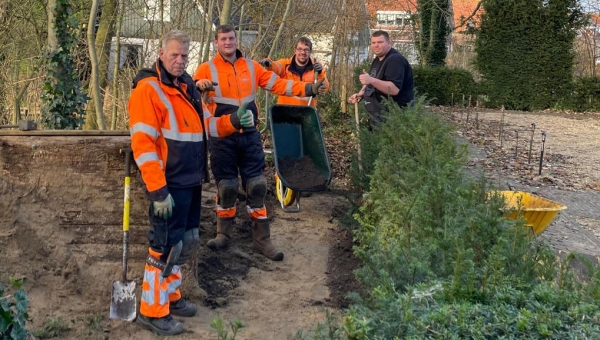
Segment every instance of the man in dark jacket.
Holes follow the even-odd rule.
[[[363,70],[363,74],[359,75],[360,81],[363,86],[359,92],[352,95],[349,99],[350,103],[355,103],[364,99],[365,105],[369,115],[370,128],[374,128],[383,122],[382,113],[385,109],[382,104],[382,100],[389,97],[401,107],[408,106],[414,98],[413,79],[412,69],[407,59],[392,47],[388,33],[379,29],[372,34],[370,47],[375,56],[369,73]]]

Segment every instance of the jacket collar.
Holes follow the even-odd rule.
[[[301,75],[301,74],[298,68],[299,68],[299,66],[296,61],[296,55],[292,56],[290,66],[289,65],[289,70],[296,74]],[[304,72],[306,72],[312,70],[313,70],[313,59],[311,58],[310,57],[305,67]]]
[[[214,58],[217,61],[227,63],[228,61],[224,58],[223,57],[218,51],[216,55]],[[242,53],[239,49],[236,49],[236,61],[243,57],[244,57]]]

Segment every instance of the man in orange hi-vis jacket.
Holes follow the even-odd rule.
[[[263,149],[259,131],[255,125],[226,137],[210,137],[210,153],[211,169],[217,184],[217,237],[208,241],[207,246],[214,250],[218,250],[227,246],[231,240],[234,220],[236,213],[236,201],[238,193],[238,176],[241,176],[242,184],[247,196],[247,210],[253,222],[252,227],[253,243],[265,256],[274,261],[281,261],[284,256],[283,252],[277,250],[271,241],[269,223],[265,206],[267,186],[263,171],[265,166]],[[213,59],[200,65],[193,78],[201,89],[213,82],[218,83],[210,93],[207,105],[214,117],[227,117],[247,104],[247,110],[251,111],[256,123],[258,111],[255,99],[258,87],[280,95],[311,96],[324,93],[325,87],[322,81],[315,83],[299,82],[282,79],[272,72],[264,69],[258,62],[243,57],[237,46],[236,32],[231,25],[217,26],[214,43],[218,53]],[[215,127],[212,122],[206,128],[211,132]]]
[[[220,119],[214,119],[201,101],[200,93],[190,75],[185,71],[188,60],[190,37],[184,32],[175,30],[169,32],[163,37],[158,59],[150,68],[140,70],[133,82],[133,88],[128,105],[130,120],[131,145],[136,163],[140,170],[146,193],[150,201],[149,214],[151,229],[148,234],[150,246],[143,279],[139,323],[143,326],[161,335],[176,335],[184,331],[181,323],[173,319],[171,315],[190,317],[196,314],[197,308],[194,303],[182,299],[179,289],[182,279],[180,266],[188,260],[199,243],[199,235],[202,181],[208,181],[206,143],[204,126],[210,122],[212,135],[221,137],[236,132],[253,117],[245,111]],[[204,84],[205,89],[210,90],[211,86]]]
[[[289,58],[285,58],[274,61],[268,58],[261,60],[260,63],[263,67],[276,73],[280,77],[296,81],[314,82],[317,76],[319,80],[324,79],[325,88],[327,92],[330,86],[323,68],[322,64],[311,58],[312,48],[312,43],[307,37],[300,37],[296,42],[293,56]],[[297,105],[303,106],[310,105],[316,109],[317,98],[294,96],[280,95],[276,104]]]

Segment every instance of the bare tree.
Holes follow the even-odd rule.
[[[97,57],[94,35],[96,18],[99,4],[99,0],[93,0],[90,15],[87,32],[88,46],[91,63],[91,80],[89,88],[91,97],[93,98],[96,114],[98,127],[102,130],[106,129],[103,112],[102,99],[98,72],[99,74],[98,55]],[[87,121],[90,121],[89,117]]]

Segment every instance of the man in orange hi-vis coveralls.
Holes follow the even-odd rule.
[[[199,243],[199,235],[202,181],[208,181],[206,143],[204,126],[210,124],[212,135],[220,137],[236,132],[245,125],[251,126],[252,115],[244,111],[219,119],[214,118],[201,101],[200,93],[190,75],[185,71],[188,60],[190,37],[184,32],[176,30],[169,32],[163,37],[158,59],[150,68],[140,70],[133,82],[133,88],[128,105],[130,120],[131,145],[136,163],[141,172],[146,194],[150,201],[149,214],[151,226],[148,236],[150,246],[143,279],[140,312],[137,323],[161,335],[175,335],[184,332],[183,325],[170,315],[189,317],[196,315],[197,308],[195,304],[182,298],[179,289],[182,279],[180,266],[188,260]],[[212,83],[203,85],[205,89],[211,90]]]
[[[330,86],[323,68],[322,64],[311,58],[312,48],[312,42],[307,37],[300,37],[296,42],[293,56],[289,58],[285,58],[274,61],[268,58],[261,60],[260,63],[263,67],[276,73],[280,77],[296,81],[315,82],[315,77],[318,77],[318,80],[324,79],[325,88],[327,92]],[[316,108],[317,99],[306,96],[305,97],[281,95],[278,98],[277,104],[309,106],[309,104],[314,108]]]
[[[217,237],[208,241],[207,246],[214,250],[218,250],[227,246],[231,240],[234,220],[236,213],[236,201],[238,193],[238,176],[241,176],[242,184],[247,196],[247,210],[252,220],[252,233],[254,245],[268,258],[275,261],[281,261],[284,256],[283,252],[277,250],[271,241],[269,224],[265,203],[267,184],[263,172],[265,166],[263,149],[259,131],[255,125],[226,137],[211,137],[210,144],[211,169],[217,184]],[[282,79],[272,72],[264,69],[258,62],[245,58],[237,48],[236,32],[231,25],[217,26],[214,43],[218,53],[213,59],[200,65],[193,77],[202,90],[203,84],[218,83],[210,94],[207,106],[214,117],[226,117],[245,105],[251,111],[256,123],[258,112],[255,98],[258,87],[279,95],[312,96],[326,92],[323,81],[315,83],[299,82]],[[206,128],[211,132],[215,127],[211,122]]]

